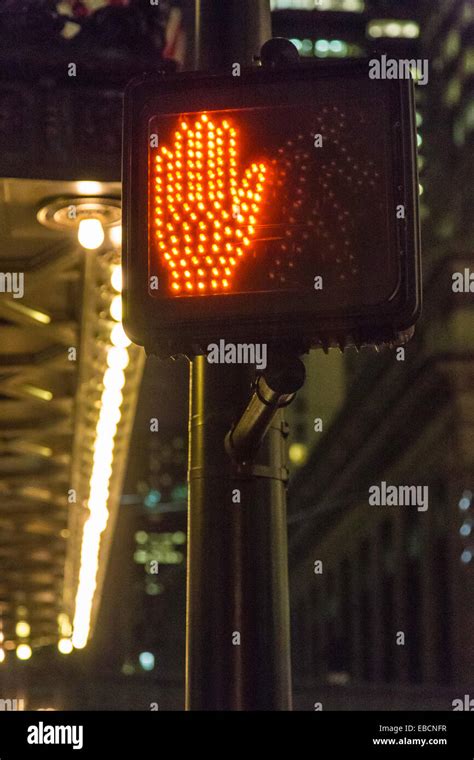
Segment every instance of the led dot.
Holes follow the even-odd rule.
[[[212,280],[211,283],[211,287],[214,289],[218,288],[217,287],[217,282],[214,280]]]
[[[192,290],[193,288],[192,283],[188,281],[186,283],[186,287],[188,290]]]
[[[204,283],[202,282],[198,282],[198,288],[202,290],[203,288],[204,290]]]
[[[222,284],[224,288],[225,288],[229,287],[229,283],[225,278],[223,281],[222,279]]]

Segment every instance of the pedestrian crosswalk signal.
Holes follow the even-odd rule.
[[[363,63],[339,63],[283,70],[251,70],[240,77],[185,74],[169,78],[146,77],[130,85],[126,92],[124,146],[125,324],[131,338],[165,355],[203,350],[212,339],[301,342],[304,347],[402,341],[416,322],[420,303],[415,125],[411,81],[371,80]]]

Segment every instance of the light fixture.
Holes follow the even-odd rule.
[[[79,223],[77,236],[80,244],[85,248],[89,250],[94,250],[100,247],[104,241],[105,237],[104,230],[101,221],[97,218],[92,217],[81,219]]]
[[[121,279],[120,267],[112,267],[110,286],[117,293],[112,300],[110,308],[111,317],[117,323],[112,326],[109,321],[110,331],[107,349],[107,365],[102,378],[103,390],[101,396],[100,413],[97,421],[93,446],[93,461],[89,484],[89,495],[87,501],[89,514],[83,529],[80,566],[74,613],[72,640],[63,636],[58,644],[59,652],[68,653],[64,649],[70,646],[80,650],[86,646],[89,636],[93,604],[97,581],[102,534],[107,526],[109,515],[108,503],[118,427],[122,414],[121,406],[124,400],[122,389],[126,382],[125,370],[129,363],[129,355],[127,349],[130,343],[120,322],[122,314]]]
[[[88,250],[94,250],[100,247],[105,239],[104,228],[117,229],[121,219],[121,205],[119,199],[104,197],[61,197],[41,207],[37,213],[37,220],[45,226],[51,229],[76,233],[80,244]]]
[[[121,225],[115,225],[110,228],[109,234],[111,241],[116,247],[120,247],[122,242],[122,230]]]
[[[119,294],[122,290],[122,269],[120,265],[117,265],[113,267],[111,275],[111,284],[113,289]]]
[[[27,621],[22,620],[17,622],[15,630],[16,634],[19,638],[27,638],[30,634],[30,626]]]
[[[65,655],[70,654],[73,650],[73,645],[70,639],[68,638],[61,638],[58,643],[58,649],[60,653]]]
[[[111,334],[111,342],[114,346],[126,348],[131,345],[131,341],[126,334],[121,324],[117,323],[113,328]]]
[[[110,313],[113,319],[117,322],[121,322],[122,318],[122,299],[121,295],[116,295],[113,299],[110,306]]]
[[[32,651],[31,647],[27,644],[20,644],[16,649],[16,654],[17,658],[24,661],[30,659],[32,655]]]

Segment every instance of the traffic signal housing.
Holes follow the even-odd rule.
[[[412,80],[375,80],[368,77],[368,62],[324,62],[287,69],[251,69],[236,77],[189,73],[172,76],[146,76],[132,82],[125,92],[123,197],[124,213],[124,325],[132,340],[163,356],[204,352],[209,343],[217,340],[286,343],[304,350],[317,346],[403,342],[410,334],[420,311],[420,273],[415,111]]]

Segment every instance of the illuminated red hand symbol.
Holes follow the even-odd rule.
[[[153,156],[153,224],[160,260],[170,272],[169,287],[172,293],[178,295],[196,295],[222,292],[231,289],[235,270],[251,243],[261,206],[267,168],[264,163],[252,163],[239,181],[238,172],[239,135],[237,129],[226,119],[219,117],[212,119],[205,114],[193,119],[182,118],[175,132],[172,150],[162,146]]]

